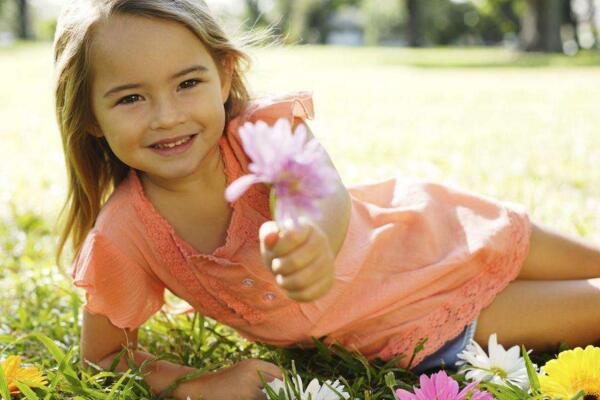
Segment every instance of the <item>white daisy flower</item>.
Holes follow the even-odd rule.
[[[293,385],[300,394],[301,394],[300,399],[287,399],[290,400],[309,400],[309,398],[313,400],[332,400],[349,399],[349,394],[345,392],[345,387],[337,380],[332,383],[329,379],[321,386],[316,378],[311,381],[304,391],[301,377],[298,374],[296,377],[291,379]],[[285,391],[285,385],[283,381],[279,379],[276,379],[266,384],[278,394],[281,388]],[[263,393],[267,394],[267,390],[263,389]]]
[[[524,358],[520,356],[520,348],[516,345],[507,350],[501,345],[497,344],[497,337],[495,333],[489,336],[488,347],[489,357],[483,350],[473,339],[467,346],[458,356],[461,360],[456,363],[457,366],[462,366],[461,372],[466,373],[466,380],[473,381],[489,382],[502,385],[506,385],[506,381],[516,385],[525,390],[529,388],[530,383],[528,377]],[[537,371],[537,366],[533,366]]]

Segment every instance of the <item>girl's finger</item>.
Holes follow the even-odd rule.
[[[294,273],[302,269],[317,258],[322,251],[323,247],[319,240],[315,235],[311,235],[307,240],[296,248],[290,251],[287,255],[274,258],[271,264],[272,272],[276,274],[286,276]]]
[[[261,368],[256,371],[262,375],[268,383],[274,379],[282,379],[283,377],[281,370],[275,366],[268,368],[261,367]]]
[[[272,260],[275,256],[272,251],[272,249],[275,245],[279,239],[279,229],[277,225],[274,221],[267,221],[261,225],[259,229],[259,233],[261,256],[262,256],[264,265],[268,268],[272,267],[271,266]]]
[[[312,225],[308,223],[300,224],[294,226],[286,225],[280,230],[279,235],[276,245],[272,248],[272,252],[279,257],[286,255],[303,244],[310,236],[313,230]]]
[[[286,276],[280,275],[275,275],[276,282],[283,288],[289,291],[300,291],[305,289],[316,283],[318,281],[323,279],[330,274],[327,268],[324,268],[322,263],[324,256],[318,257],[303,268],[292,274]]]
[[[287,294],[290,299],[301,302],[309,302],[317,299],[329,291],[333,284],[333,277],[329,278],[320,280],[313,285],[303,290],[297,291],[289,291]]]

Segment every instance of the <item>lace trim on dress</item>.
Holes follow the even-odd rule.
[[[487,307],[494,300],[495,296],[517,277],[529,249],[529,241],[531,226],[527,217],[523,217],[511,210],[508,212],[510,220],[510,237],[514,238],[513,247],[516,251],[504,253],[496,258],[476,277],[460,289],[461,295],[455,297],[455,301],[447,303],[429,315],[424,323],[420,324],[419,328],[397,338],[392,339],[385,348],[376,354],[367,355],[371,358],[380,358],[384,360],[388,360],[399,354],[405,354],[399,364],[406,364],[413,352],[415,346],[420,339],[427,337],[428,339],[424,350],[418,353],[415,357],[412,366],[416,366],[425,357],[435,352],[447,342],[461,333],[464,327],[476,319],[482,309]]]
[[[224,288],[217,282],[212,282],[213,278],[204,276],[201,280],[191,271],[190,266],[176,240],[177,236],[173,228],[155,208],[143,193],[143,188],[135,170],[131,169],[130,178],[133,184],[134,196],[134,206],[154,243],[158,254],[172,274],[198,302],[202,307],[201,312],[218,320],[231,320],[232,313],[252,324],[260,322],[262,316],[255,312],[249,312],[246,305],[227,295]],[[227,304],[223,303],[209,293],[204,286],[204,281],[213,288],[223,289],[221,294]]]

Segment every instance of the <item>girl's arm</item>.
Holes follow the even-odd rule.
[[[335,191],[325,198],[320,201],[320,206],[322,217],[319,221],[314,222],[321,228],[328,238],[332,252],[337,255],[343,244],[349,224],[351,207],[351,202],[349,194],[342,181],[328,153],[326,151],[328,163],[336,172],[337,178],[335,184]],[[307,128],[308,140],[314,139],[314,136],[305,121],[303,121]]]
[[[104,369],[108,370],[123,347],[128,347],[129,351],[127,355],[121,358],[115,369],[118,373],[129,370],[127,357],[138,367],[145,361],[149,361],[141,371],[145,381],[156,396],[167,388],[179,377],[198,371],[194,368],[158,359],[154,355],[137,349],[137,330],[126,330],[114,326],[107,317],[97,314],[91,314],[84,310],[81,343],[81,366],[86,367],[86,360]],[[262,397],[262,388],[259,371],[267,383],[276,377],[282,379],[281,370],[275,365],[258,359],[248,359],[228,368],[224,368],[215,372],[205,372],[197,378],[180,384],[169,394],[177,399],[187,400],[188,396],[192,399],[219,400],[229,400],[233,398],[253,399]]]
[[[87,361],[97,365],[106,370],[110,368],[115,358],[124,347],[129,348],[129,355],[138,368],[145,360],[153,360],[157,358],[149,353],[137,350],[137,338],[138,330],[121,329],[113,325],[107,317],[99,314],[93,314],[84,310],[81,339],[81,361],[82,367],[87,367]],[[159,393],[180,376],[196,370],[193,368],[171,363],[163,360],[149,362],[142,372],[145,380],[155,394]],[[122,356],[114,371],[123,372],[128,370],[127,356]]]

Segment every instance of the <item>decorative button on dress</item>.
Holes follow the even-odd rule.
[[[281,346],[296,344],[310,346],[312,336],[361,352],[370,359],[378,357],[387,360],[400,353],[406,354],[398,364],[405,367],[419,338],[429,337],[425,349],[416,356],[413,366],[460,333],[518,273],[528,252],[531,227],[527,214],[520,205],[495,200],[447,185],[407,178],[397,178],[348,188],[353,203],[347,236],[335,261],[335,283],[327,294],[312,303],[298,303],[288,298],[276,283],[273,275],[262,263],[259,251],[258,232],[260,225],[269,219],[268,188],[256,184],[234,204],[225,244],[210,254],[201,254],[178,235],[168,221],[160,215],[145,195],[137,171],[132,170],[106,203],[73,263],[72,272],[75,286],[86,288],[86,310],[107,316],[118,328],[137,328],[164,305],[164,288],[186,301],[196,310],[234,328],[248,339]],[[266,97],[251,103],[245,112],[231,121],[219,142],[229,183],[246,173],[249,161],[243,152],[237,130],[244,122],[262,120],[272,125],[279,117],[295,122],[313,117],[312,96],[305,91],[278,97]]]

